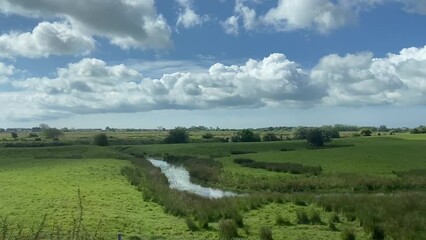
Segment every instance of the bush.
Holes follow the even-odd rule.
[[[11,132],[11,137],[14,139],[18,138],[18,134],[15,132]]]
[[[58,129],[54,128],[48,128],[43,130],[43,134],[44,134],[46,138],[51,139],[58,139],[59,137],[64,135],[63,132]]]
[[[290,221],[289,220],[284,218],[281,214],[277,214],[275,220],[276,225],[283,226],[288,226],[292,225]]]
[[[176,128],[169,131],[168,135],[165,139],[165,142],[168,143],[188,143],[189,141],[189,135],[186,129],[187,128],[177,127]]]
[[[263,240],[273,240],[272,233],[271,229],[269,227],[265,226],[263,226],[260,230],[260,239]]]
[[[309,219],[307,214],[304,210],[301,210],[297,211],[296,215],[297,219],[297,223],[300,224],[309,224]]]
[[[206,134],[205,132],[202,136],[203,139],[210,139],[214,138],[214,135],[212,133],[208,132]]]
[[[321,218],[319,212],[313,209],[311,209],[309,213],[309,222],[312,224],[322,224]]]
[[[252,130],[248,129],[244,129],[244,130],[237,132],[236,135],[232,136],[232,141],[235,142],[260,142],[261,139],[260,138],[259,134],[253,132]]]
[[[324,137],[322,132],[319,128],[315,128],[313,129],[309,129],[307,133],[306,139],[308,144],[315,147],[320,147],[324,145]]]
[[[224,239],[229,239],[236,238],[239,236],[237,226],[233,220],[227,219],[225,220],[221,220],[219,223],[219,229],[220,237]]]
[[[28,137],[31,138],[36,138],[39,136],[37,134],[33,133],[29,133]]]
[[[341,239],[344,240],[355,240],[356,238],[356,237],[355,233],[353,229],[349,229],[347,228],[343,230],[341,235]]]
[[[372,135],[372,131],[370,129],[364,128],[365,129],[361,129],[359,133],[361,136],[370,136]]]
[[[94,144],[100,146],[108,146],[109,144],[107,135],[103,133],[101,133],[96,135],[95,134],[94,140]]]
[[[385,239],[385,234],[383,228],[377,225],[375,225],[372,230],[372,239],[375,240],[381,240]]]
[[[280,139],[273,133],[267,133],[263,136],[262,140],[265,141],[277,141]]]
[[[187,226],[190,231],[197,231],[198,229],[197,225],[196,224],[192,218],[188,217],[186,217],[185,220],[185,222]]]

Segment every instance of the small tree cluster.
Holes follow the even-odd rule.
[[[320,147],[324,145],[324,136],[322,131],[318,128],[313,128],[315,129],[309,129],[307,133],[306,139],[308,144],[315,147]]]
[[[361,129],[359,133],[360,133],[361,136],[371,136],[372,134],[372,130],[371,130],[367,128],[362,128],[364,129]]]
[[[252,131],[253,130],[247,129],[245,129],[238,132],[233,136],[232,137],[232,141],[235,142],[260,142],[261,139],[259,134]]]
[[[189,134],[186,128],[180,127],[176,127],[176,128],[169,131],[168,135],[165,139],[165,142],[168,143],[188,143],[189,141]]]
[[[62,131],[56,128],[45,128],[44,130],[43,128],[43,133],[47,139],[55,139],[59,138],[59,137],[64,135]]]
[[[96,135],[95,134],[94,140],[94,144],[100,146],[108,146],[109,144],[107,135],[103,133],[101,133]]]
[[[267,133],[263,136],[262,140],[265,141],[278,141],[279,139],[274,133],[270,132],[268,133]]]

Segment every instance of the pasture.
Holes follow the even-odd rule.
[[[159,135],[154,132],[134,132],[108,133],[109,139],[120,139],[106,148],[89,145],[94,133],[66,133],[58,142],[73,142],[64,146],[38,147],[0,147],[0,212],[2,233],[0,239],[14,239],[20,230],[25,234],[32,236],[41,228],[44,235],[38,239],[51,239],[53,230],[61,230],[64,237],[75,229],[76,224],[81,224],[81,234],[100,239],[114,239],[119,232],[124,234],[124,239],[167,239],[217,239],[222,238],[224,219],[233,219],[237,224],[238,238],[259,239],[263,228],[271,232],[274,239],[342,239],[343,232],[352,231],[358,239],[369,239],[377,231],[382,231],[390,239],[421,239],[425,236],[426,196],[424,192],[426,185],[426,135],[401,134],[393,136],[355,137],[336,139],[322,148],[309,148],[302,140],[252,143],[207,142],[182,144],[140,144],[147,139],[158,141],[165,136],[164,132]],[[171,191],[159,180],[161,173],[143,160],[143,156],[191,156],[216,162],[212,165],[194,165],[189,161],[180,163],[194,173],[192,180],[206,186],[239,192],[245,196],[229,200],[207,201],[191,195]],[[240,157],[263,163],[294,163],[322,168],[321,174],[296,174],[242,166],[234,161]],[[300,222],[300,212],[319,217],[319,221]],[[4,132],[0,138],[5,142],[27,142],[32,140],[13,140]],[[194,229],[189,228],[188,220],[194,222]],[[188,205],[178,203],[184,199],[190,201]],[[227,136],[233,133],[224,131],[219,136]],[[200,132],[190,138],[201,139]],[[83,141],[89,143],[81,145],[75,144]]]

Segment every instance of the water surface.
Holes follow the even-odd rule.
[[[156,167],[160,168],[162,173],[166,176],[170,184],[170,188],[193,193],[197,195],[209,198],[219,198],[231,196],[236,196],[236,193],[224,191],[217,189],[205,187],[190,182],[190,178],[189,173],[184,167],[174,166],[164,161],[151,158],[147,159]]]

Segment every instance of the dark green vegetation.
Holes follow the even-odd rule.
[[[231,237],[260,239],[426,239],[426,147],[426,136],[419,134],[375,135],[371,137],[341,138],[332,137],[332,143],[326,140],[323,147],[308,145],[306,140],[276,141],[266,141],[264,135],[270,138],[271,128],[262,133],[252,131],[253,135],[234,132],[193,132],[184,129],[189,138],[183,142],[200,142],[181,144],[140,144],[149,139],[160,142],[169,137],[171,132],[146,133],[145,138],[140,137],[140,132],[119,133],[107,132],[109,146],[99,147],[92,144],[96,133],[75,135],[66,131],[59,140],[44,139],[35,141],[40,136],[19,133],[17,141],[12,139],[10,133],[4,135],[4,145],[0,149],[0,179],[2,183],[0,217],[0,239],[115,239],[118,232],[122,232],[125,239],[183,238],[194,239],[214,239]],[[147,156],[156,156],[174,165],[180,165],[188,170],[192,181],[201,185],[237,192],[240,196],[217,199],[206,199],[190,193],[169,189],[166,177],[146,159]],[[257,136],[266,142],[209,142],[213,139],[222,139],[238,135]],[[21,146],[28,143],[45,145],[26,147]],[[285,133],[274,132],[281,140]],[[89,145],[79,145],[86,140]],[[320,130],[324,139],[325,130]]]
[[[108,146],[109,144],[107,135],[105,133],[101,133],[96,135],[95,136],[93,141],[95,145],[100,146]]]

